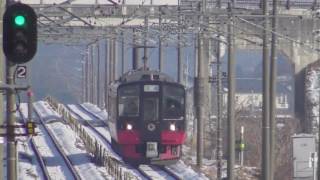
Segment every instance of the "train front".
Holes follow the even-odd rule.
[[[118,101],[117,134],[117,145],[120,152],[125,159],[135,163],[142,163],[161,164],[163,165],[175,163],[180,158],[182,145],[185,140],[185,91],[183,86],[177,83],[149,80],[151,81],[143,81],[133,82],[121,85],[118,87],[117,96]]]

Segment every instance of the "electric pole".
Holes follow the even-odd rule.
[[[97,79],[96,83],[97,93],[96,100],[97,98],[97,106],[100,107],[101,107],[100,89],[100,50],[99,41],[98,39],[96,43],[97,53],[97,76],[96,81]]]
[[[181,17],[180,6],[178,6],[178,29],[179,27],[178,34],[178,42],[177,53],[178,61],[177,66],[178,66],[177,70],[178,68],[177,74],[178,78],[177,78],[179,83],[183,84],[183,73],[182,68],[183,70],[182,58],[183,60],[182,53],[183,55],[181,44],[181,32],[182,34],[181,23],[182,19]]]
[[[138,45],[138,40],[136,39],[138,39],[137,35],[138,37],[138,33],[135,28],[134,30],[133,28],[133,53],[132,68],[133,70],[137,70],[139,67],[139,57],[140,59],[139,49],[137,43]]]
[[[125,39],[124,34],[125,33],[121,32],[121,63],[122,61],[121,66],[121,74],[123,75],[125,72]]]
[[[94,94],[95,96],[95,80],[94,65],[94,49],[93,45],[90,45],[89,47],[90,63],[90,70],[91,74],[90,72],[91,78],[90,82],[91,93],[90,100],[91,98],[91,103],[95,104],[94,100],[95,102]]]
[[[222,26],[222,23],[220,22],[217,28],[217,39],[218,37],[216,51],[216,56],[217,80],[217,147],[216,151],[217,161],[217,179],[220,180],[221,180],[222,176],[222,128],[221,124],[222,120],[222,116],[221,109],[222,111],[221,94],[221,89],[222,83],[221,85],[221,80],[220,55],[220,26]]]
[[[3,167],[4,169],[3,161],[4,149],[3,144],[4,146],[4,137],[0,137],[0,179],[4,179],[4,172]],[[4,72],[5,59],[4,57],[2,49],[2,43],[1,43],[0,48],[0,81],[4,82],[4,76],[3,78]],[[4,14],[6,2],[4,1],[0,1],[0,16],[1,14],[0,21],[0,34],[2,35],[3,33],[3,26],[2,15]],[[0,122],[0,126],[3,125],[4,125],[4,119],[2,118],[6,117],[2,114],[4,114],[3,107],[4,106],[3,101],[3,94],[0,94],[0,115],[1,113]],[[4,135],[4,131],[1,129],[0,129],[0,133]],[[2,42],[2,36],[1,37],[1,42]]]
[[[235,99],[235,68],[234,47],[234,34],[232,5],[229,2],[228,7],[229,12],[228,33],[228,153],[227,164],[228,162],[227,169],[227,179],[229,180],[233,180],[234,178],[234,174],[235,154],[235,129],[234,125],[235,121],[235,109],[234,105]]]
[[[108,58],[109,60],[108,56],[109,58],[108,52],[109,54],[108,48],[109,50],[108,44],[110,44],[108,40],[106,38],[105,43],[105,57],[104,66],[105,64],[104,73],[104,100],[105,102],[104,106],[107,111],[108,111],[107,106],[108,108],[108,94],[109,88],[108,90],[109,85],[109,81],[110,75],[109,77],[109,72],[108,67],[109,69],[108,61],[109,63]]]
[[[148,33],[149,29],[148,24],[148,16],[145,16],[144,23],[145,28],[144,41],[144,49],[143,64],[143,69],[146,70],[147,70],[147,66],[148,54],[148,49],[147,45],[148,37]]]
[[[159,8],[160,15],[159,13],[159,25],[160,29],[159,38],[159,71],[162,72],[163,70],[163,54],[162,45],[163,47],[162,42],[162,20],[161,9],[161,5]]]
[[[268,8],[268,2],[267,0],[263,0],[263,10],[264,20],[263,41],[263,50],[262,54],[263,60],[263,102],[262,113],[263,117],[262,122],[262,179],[265,180],[270,180],[270,63],[268,45],[268,34],[267,30],[269,29]]]
[[[275,159],[274,150],[277,144],[276,137],[276,108],[276,101],[277,73],[277,45],[276,47],[277,42],[277,38],[275,34],[276,33],[272,33],[271,50],[271,82],[270,86],[271,90],[270,99],[270,179],[273,180],[274,178],[274,173],[275,165],[274,161]],[[277,10],[278,0],[273,0],[273,9],[272,13],[273,17],[272,26],[272,31],[275,32],[277,31],[277,21],[278,23],[277,14],[278,14]]]

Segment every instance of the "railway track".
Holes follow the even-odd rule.
[[[40,166],[40,168],[42,171],[43,176],[45,180],[51,180],[49,173],[45,164],[45,162],[42,156],[41,155],[41,154],[37,147],[33,138],[32,136],[30,140],[30,142],[29,140],[32,150],[33,151]],[[18,109],[18,111],[23,122],[24,123],[26,123],[27,120],[23,113],[22,113],[20,109]]]
[[[81,180],[80,176],[75,169],[72,164],[70,160],[66,155],[62,149],[60,145],[54,136],[51,132],[46,126],[44,121],[40,115],[37,108],[35,107],[34,106],[36,116],[38,117],[39,122],[45,131],[42,132],[42,133],[45,137],[47,134],[49,138],[50,136],[50,139],[56,150],[60,155],[62,158],[66,166],[67,168],[68,166],[69,173],[72,175],[73,179],[77,180]],[[59,163],[61,163],[60,161]]]
[[[164,167],[160,167],[153,165],[143,165],[143,167],[138,166],[140,167],[136,168],[136,170],[147,179],[149,180],[158,179],[156,180],[167,179],[179,180],[181,179],[180,177]],[[91,122],[92,121],[86,121],[86,123],[91,130],[95,132],[96,135],[111,147],[111,142],[103,135],[96,128]],[[99,120],[102,121],[105,125],[105,127],[108,127],[107,123],[103,121],[100,117],[93,113],[89,111],[81,105],[77,105],[77,108],[88,115],[93,119],[92,116],[95,120]],[[82,119],[81,115],[78,113],[74,111],[68,106],[68,109],[75,114],[78,118]],[[121,155],[116,152],[115,151],[119,157]]]

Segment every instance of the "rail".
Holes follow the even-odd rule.
[[[31,137],[30,141],[31,147],[34,153],[35,153],[36,159],[37,159],[43,174],[45,180],[51,180],[50,176],[45,164],[42,156],[41,156],[40,152],[35,144],[33,137]],[[23,114],[19,108],[18,111],[24,123],[27,121],[25,116]]]
[[[43,126],[45,130],[48,134],[54,145],[60,154],[62,158],[63,158],[71,173],[76,180],[81,180],[81,179],[79,175],[73,166],[71,162],[62,149],[60,145],[57,140],[52,133],[46,126],[42,118],[38,112],[36,108],[35,111],[36,114],[39,118],[39,120]]]
[[[66,107],[58,103],[54,98],[50,97],[46,97],[45,100],[53,107],[56,112],[58,112],[69,125],[83,141],[86,149],[93,157],[93,160],[94,158],[96,164],[104,166],[107,170],[109,174],[113,176],[116,180],[127,180],[140,179],[133,174],[133,173],[126,170],[123,167],[120,161],[119,161],[107,153],[107,150],[98,143],[98,141],[91,137],[90,136],[84,129],[82,124],[81,124],[73,117],[71,115]]]

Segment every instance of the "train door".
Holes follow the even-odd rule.
[[[157,157],[158,155],[158,147],[160,143],[160,119],[159,115],[160,109],[160,85],[156,84],[146,84],[148,85],[143,85],[142,91],[143,89],[142,102],[142,109],[143,107],[142,114],[142,134],[141,139],[142,137],[143,142],[145,142],[146,152],[146,156],[151,158],[153,157]]]

